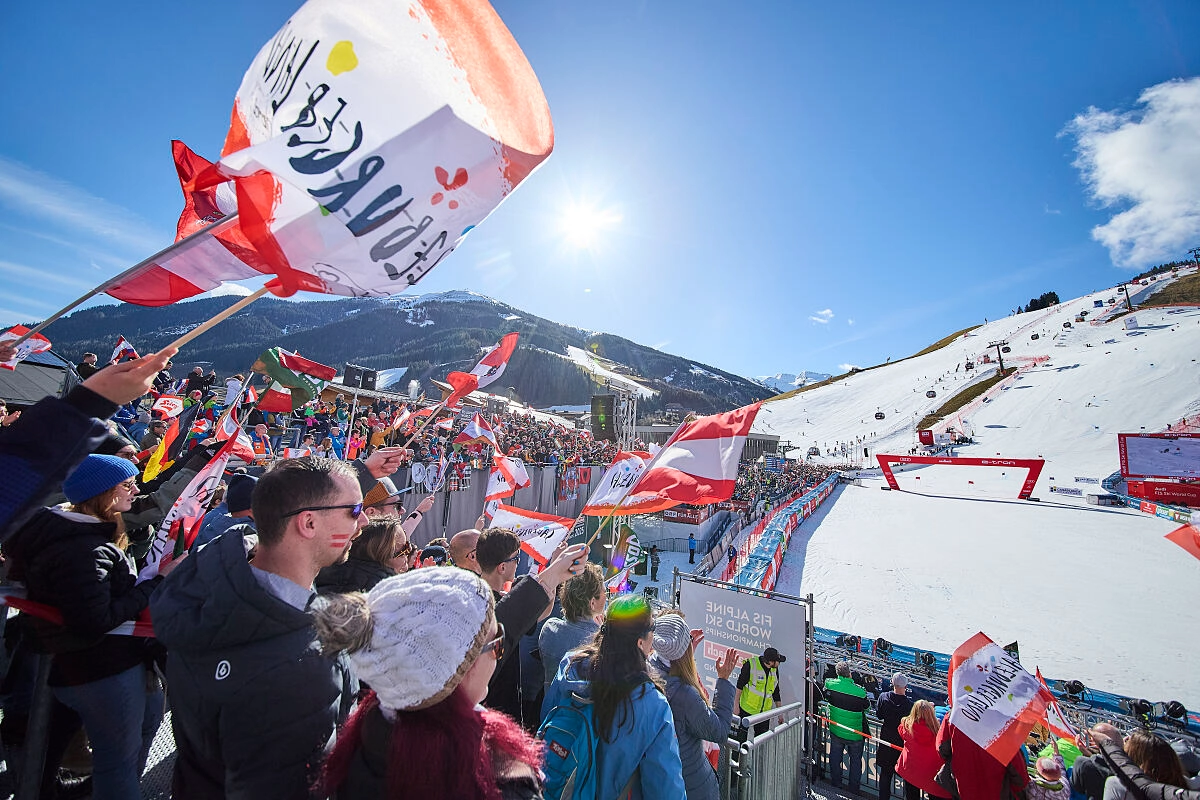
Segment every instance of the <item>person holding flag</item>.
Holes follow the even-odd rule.
[[[144,611],[163,576],[138,583],[137,569],[126,551],[128,540],[120,512],[128,511],[137,492],[137,467],[120,457],[91,454],[68,475],[62,486],[70,504],[66,509],[54,508],[40,510],[5,543],[5,552],[12,562],[10,578],[25,582],[30,600],[50,606],[62,616],[59,625],[29,615],[30,628],[42,652],[53,652],[49,683],[55,698],[79,714],[93,750],[93,797],[106,800],[141,796],[139,782],[152,740],[163,715],[163,690],[155,674],[146,667],[146,640],[128,635],[107,635],[118,624],[134,620]],[[159,575],[168,575],[183,559],[164,560]]]

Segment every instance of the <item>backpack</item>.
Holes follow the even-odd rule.
[[[595,800],[598,792],[596,761],[597,742],[592,701],[572,693],[569,702],[557,705],[550,710],[537,733],[537,739],[545,743],[545,763],[543,768],[546,778],[543,796],[549,800]]]

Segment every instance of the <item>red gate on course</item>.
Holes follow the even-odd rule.
[[[977,466],[1025,468],[1029,471],[1017,498],[1024,500],[1029,499],[1045,463],[1043,459],[1020,459],[955,457],[877,454],[876,458],[889,487],[894,490],[899,490],[899,485],[891,469],[891,463],[929,464],[957,466]]]

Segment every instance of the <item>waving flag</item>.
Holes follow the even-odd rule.
[[[179,418],[173,418],[167,431],[160,443],[151,453],[145,465],[142,478],[142,482],[149,482],[153,480],[165,469],[169,468],[174,462],[168,458],[168,452],[179,435]]]
[[[283,451],[283,458],[288,459],[312,456],[313,454],[312,449],[307,447],[299,448],[286,447]]]
[[[519,333],[515,332],[504,335],[498,344],[491,348],[475,367],[470,372],[478,378],[478,387],[483,388],[498,380],[502,375],[518,343]]]
[[[156,413],[160,414],[163,418],[170,418],[179,416],[184,411],[184,398],[176,395],[163,394],[158,397],[152,406],[151,410],[152,416]]]
[[[132,344],[122,336],[119,335],[117,342],[114,348],[110,362],[115,363],[125,358],[134,359],[140,358]]]
[[[256,459],[253,443],[250,438],[243,430],[239,421],[239,412],[251,377],[247,376],[236,394],[234,402],[225,409],[215,427],[215,438],[219,441],[235,440],[231,450],[231,454],[248,464],[253,464]]]
[[[517,459],[497,454],[494,458],[494,465],[489,474],[489,478],[485,493],[485,500],[489,501],[511,496],[519,489],[529,486],[531,482],[529,478],[523,462]]]
[[[954,651],[949,669],[949,692],[952,702],[949,722],[1003,764],[1008,763],[1020,748],[1030,730],[1045,717],[1048,704],[1054,697],[1037,678],[1026,671],[1017,660],[983,633],[978,633]]]
[[[158,576],[160,567],[167,560],[179,556],[190,547],[194,540],[213,494],[223,478],[225,468],[237,439],[231,437],[217,452],[207,465],[191,480],[168,512],[151,543],[145,559],[145,565],[139,574],[138,583]]]
[[[351,15],[338,0],[309,0],[258,54],[239,88],[221,162],[188,182],[188,190],[202,190],[234,178],[240,229],[278,277],[271,290],[286,296],[300,289],[351,296],[387,296],[415,284],[444,258],[553,150],[553,132],[548,105],[531,67],[494,10],[484,0],[358,0]]]
[[[453,441],[452,445],[467,445],[475,443],[488,443],[495,449],[499,449],[492,429],[480,414],[475,414],[471,421]]]
[[[252,366],[253,371],[268,375],[275,382],[260,401],[259,406],[262,410],[277,410],[276,406],[283,404],[283,389],[287,389],[291,405],[286,411],[298,410],[319,394],[325,382],[333,379],[336,375],[335,369],[274,346],[263,352]],[[281,391],[276,391],[275,383],[279,385]],[[263,405],[268,402],[270,407]]]
[[[761,404],[760,402],[725,413],[703,417],[681,425],[649,463],[637,482],[621,502],[621,506],[637,513],[645,513],[662,510],[683,503],[703,505],[729,500],[736,485],[737,469],[744,444]]]
[[[1047,702],[1045,719],[1048,727],[1055,736],[1072,741],[1076,739],[1078,733],[1066,718],[1061,709],[1056,699],[1054,699],[1039,668],[1035,668],[1035,674],[1038,681],[1051,697]]]
[[[568,537],[575,520],[536,512],[499,504],[492,513],[491,527],[508,530],[516,534],[521,541],[521,549],[540,565],[546,565],[553,553]]]
[[[411,415],[407,405],[404,405],[394,413],[394,417],[391,424],[391,428],[393,431],[398,430],[407,422]]]
[[[17,346],[15,355],[9,360],[0,363],[0,368],[11,370],[15,370],[17,364],[31,355],[49,350],[52,346],[50,341],[39,333],[32,336]],[[22,325],[17,325],[0,334],[0,342],[15,340],[28,333],[30,329]]]
[[[1187,523],[1165,535],[1165,538],[1176,544],[1193,556],[1200,559],[1200,527],[1193,523]]]
[[[636,452],[618,452],[580,514],[590,516],[606,516],[611,513],[638,480],[652,458],[649,453],[634,451]]]
[[[452,409],[457,408],[463,399],[478,388],[478,377],[472,374],[458,371],[452,371],[447,376],[446,381],[452,386],[453,390],[443,403],[445,407]]]
[[[628,580],[629,576],[630,568],[624,568],[619,571],[612,577],[606,580],[606,588],[609,593],[613,594],[630,591],[629,582]]]

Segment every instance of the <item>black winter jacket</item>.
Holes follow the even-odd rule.
[[[25,411],[14,425],[0,428],[0,474],[5,477],[0,483],[0,542],[32,515],[50,493],[56,490],[67,475],[107,437],[108,431],[101,421],[116,412],[116,404],[79,385],[63,399],[47,397]]]
[[[49,684],[57,686],[79,685],[115,675],[145,661],[150,654],[146,639],[123,635],[105,635],[118,625],[138,617],[163,579],[158,577],[136,585],[137,573],[132,560],[112,542],[116,525],[87,516],[54,508],[40,510],[4,544],[5,552],[13,561],[9,577],[26,584],[29,599],[55,608],[62,612],[64,625],[52,624],[31,615],[24,615],[38,650],[54,653]]]
[[[388,566],[372,560],[355,558],[352,554],[345,562],[324,568],[318,574],[315,584],[318,591],[323,594],[334,593],[367,592],[382,580],[395,574]]]
[[[496,619],[505,629],[505,655],[497,666],[489,684],[489,692],[483,703],[489,708],[506,713],[518,721],[522,719],[521,665],[518,649],[521,638],[535,629],[540,616],[550,603],[550,599],[541,584],[531,577],[522,577],[515,582],[507,594],[493,592],[496,602]]]
[[[345,658],[322,656],[309,615],[277,598],[260,584],[248,565],[241,527],[235,526],[179,564],[164,583],[151,605],[156,634],[168,649],[167,670],[177,754],[172,795],[179,800],[202,798],[306,798],[326,747],[331,743],[336,724],[344,719],[358,689]]]

